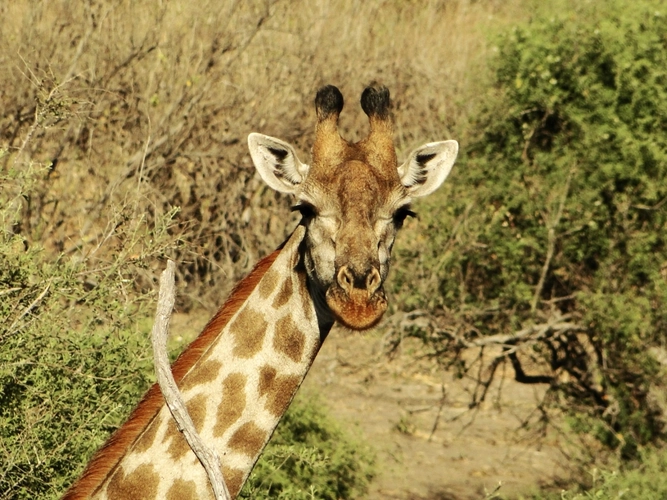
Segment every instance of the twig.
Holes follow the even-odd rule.
[[[216,500],[232,500],[223,477],[219,457],[215,451],[205,446],[197,432],[191,418],[188,413],[172,374],[167,354],[167,341],[168,327],[175,300],[174,278],[175,266],[174,261],[168,260],[167,267],[161,276],[157,308],[154,325],[152,331],[152,341],[155,365],[158,382],[168,407],[179,429],[183,434],[189,445],[207,472]]]
[[[148,134],[146,138],[145,144],[137,178],[137,184],[135,202],[135,214],[137,209],[142,179],[144,172],[145,164],[149,146],[151,139],[151,122],[150,115],[146,112],[146,116],[148,124]]]
[[[433,424],[430,435],[429,434],[428,442],[431,442],[434,435],[437,430],[441,416],[443,408],[446,402],[446,388],[444,382],[441,385],[441,392],[442,396],[441,397],[437,415]]]
[[[562,195],[556,215],[548,225],[548,233],[547,254],[541,273],[531,304],[531,313],[534,314],[543,288],[550,265],[552,259],[555,251],[556,238],[555,229],[560,222],[567,197],[569,193],[570,185],[574,170],[574,168],[571,168],[566,181],[565,188]]]
[[[37,306],[47,293],[50,287],[51,283],[49,280],[45,288],[35,300],[19,315],[9,327],[5,336],[1,337],[0,341],[2,341],[6,338],[11,336],[15,327],[16,327],[23,317],[24,317],[33,309]]]

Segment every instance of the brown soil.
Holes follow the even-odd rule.
[[[383,352],[383,340],[380,332],[358,333],[334,329],[318,356],[303,386],[303,390],[314,390],[322,395],[334,417],[345,424],[356,428],[361,438],[376,449],[378,461],[378,475],[372,484],[369,499],[480,499],[500,486],[499,494],[510,496],[527,492],[563,473],[558,464],[563,459],[556,440],[548,436],[540,438],[518,429],[534,410],[547,386],[518,384],[507,374],[502,382],[502,391],[495,385],[492,400],[474,411],[469,409],[473,382],[455,378],[431,360],[417,360],[422,344],[412,338],[404,341],[397,356],[390,360]]]

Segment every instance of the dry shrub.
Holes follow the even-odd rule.
[[[42,164],[48,167],[30,196],[20,199],[21,221],[11,230],[22,235],[29,245],[44,245],[49,251],[86,259],[111,260],[120,244],[116,236],[123,226],[141,214],[150,223],[176,206],[182,209],[171,235],[182,244],[176,254],[186,295],[211,308],[224,293],[262,255],[274,248],[290,231],[288,199],[267,190],[255,174],[244,142],[248,132],[261,131],[294,142],[305,160],[312,137],[314,115],[311,102],[316,88],[325,83],[338,84],[348,99],[348,109],[342,116],[342,130],[350,140],[364,136],[367,125],[356,103],[363,86],[376,79],[391,87],[398,114],[397,147],[404,152],[421,141],[448,138],[455,127],[463,127],[482,74],[481,61],[486,49],[480,27],[508,16],[519,7],[495,2],[429,2],[369,1],[302,2],[102,2],[74,3],[62,1],[14,2],[0,7],[5,22],[0,27],[0,109],[0,138],[10,153],[0,160],[5,171],[12,165]]]

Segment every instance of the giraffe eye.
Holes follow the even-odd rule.
[[[316,209],[312,204],[301,202],[291,207],[291,211],[296,211],[300,212],[303,218],[308,219],[314,218],[318,214]]]
[[[401,207],[394,213],[393,218],[394,223],[398,229],[402,226],[404,222],[407,217],[417,217],[417,214],[411,210],[409,205]]]

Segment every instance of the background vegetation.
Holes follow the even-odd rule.
[[[664,339],[667,250],[664,244],[667,154],[667,13],[659,0],[592,2],[561,1],[549,6],[531,0],[422,2],[336,0],[332,2],[131,2],[71,4],[63,1],[2,3],[0,34],[0,327],[0,462],[0,498],[55,497],[69,484],[110,431],[120,423],[152,379],[147,341],[155,280],[166,256],[178,261],[179,311],[214,310],[232,285],[290,232],[289,200],[266,189],[255,174],[244,144],[247,132],[261,131],[296,143],[304,160],[313,136],[312,94],[322,84],[335,83],[349,100],[340,122],[348,140],[364,136],[367,126],[355,100],[366,83],[379,79],[392,90],[398,121],[396,140],[399,156],[424,141],[459,137],[464,148],[450,182],[421,206],[421,221],[407,223],[398,243],[392,277],[394,341],[411,334],[423,338],[443,364],[479,382],[472,404],[485,400],[493,376],[506,364],[522,382],[551,384],[534,425],[550,425],[554,410],[566,411],[568,425],[586,444],[577,451],[640,466],[635,472],[605,474],[591,494],[612,494],[620,478],[656,474],[664,459],[645,451],[663,438]],[[373,473],[357,444],[340,445],[340,436],[311,403],[292,412],[247,494],[302,498],[313,485],[318,499],[357,496]]]
[[[499,36],[491,88],[476,121],[454,182],[449,183],[445,203],[434,200],[429,207],[428,223],[448,228],[436,233],[435,238],[402,250],[415,264],[399,266],[399,272],[411,277],[398,292],[406,297],[405,308],[423,309],[412,316],[428,316],[428,328],[415,326],[411,332],[432,344],[438,356],[454,364],[463,376],[475,373],[480,385],[474,401],[481,401],[499,365],[509,364],[519,382],[552,384],[539,418],[548,424],[548,407],[559,406],[571,414],[570,426],[616,452],[621,459],[633,458],[639,447],[663,436],[664,417],[656,397],[664,383],[664,348],[667,250],[665,239],[667,188],[667,21],[655,2],[640,3],[629,12],[624,1],[584,4],[559,15],[539,15]],[[480,350],[473,363],[463,363],[460,352],[472,348]],[[404,292],[418,282],[430,282],[430,294],[421,289]],[[423,280],[413,280],[416,265],[423,270]],[[482,363],[488,363],[488,372],[477,375]],[[594,455],[599,448],[590,442]]]

